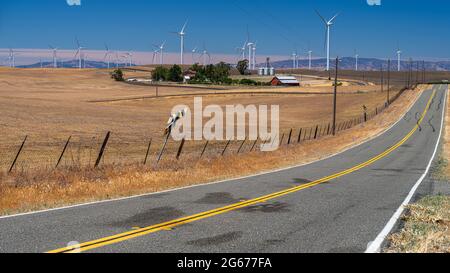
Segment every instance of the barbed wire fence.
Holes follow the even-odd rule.
[[[144,136],[133,139],[128,138],[113,132],[108,132],[102,135],[89,136],[85,135],[71,135],[64,139],[46,141],[29,135],[17,140],[0,143],[0,171],[8,173],[42,170],[51,171],[58,169],[98,168],[104,166],[110,166],[133,165],[147,167],[157,167],[157,158],[163,143],[163,137],[158,138]],[[246,140],[208,141],[170,141],[162,155],[164,160],[178,161],[189,155],[189,159],[206,160],[231,155],[242,155],[248,153],[260,151],[260,144],[271,144],[268,139],[260,139],[254,140],[244,139]],[[280,146],[301,144],[305,142],[315,141],[333,134],[331,122],[300,128],[284,128],[279,135]],[[361,114],[349,119],[336,123],[336,132],[342,132],[369,121],[382,113],[408,89],[404,87],[392,97],[388,103],[371,110],[364,108]]]

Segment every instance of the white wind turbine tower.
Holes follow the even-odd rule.
[[[310,50],[308,51],[309,63],[309,70],[313,69],[312,68],[312,53],[314,53]]]
[[[248,48],[248,57],[249,65],[250,69],[254,69],[252,67],[252,61],[253,59],[252,54],[254,43],[250,42],[247,44]]]
[[[13,50],[15,49],[10,48],[9,51],[9,58],[8,58],[10,63],[10,67],[12,68],[16,68],[15,59],[18,54]]]
[[[126,59],[124,60],[128,60],[128,66],[131,67],[132,65],[132,60],[133,54],[129,52],[126,53],[122,56]]]
[[[356,52],[355,50],[355,71],[358,71],[358,64],[359,56]]]
[[[241,56],[241,60],[245,60],[246,58],[246,50],[248,42],[248,40],[246,40],[242,47],[238,47],[237,50],[240,52]]]
[[[326,38],[327,62],[327,66],[326,70],[329,71],[330,69],[330,37],[331,27],[334,23],[333,22],[339,14],[339,13],[334,16],[329,20],[327,21],[316,9],[316,12],[325,24],[326,28]]]
[[[253,54],[252,58],[253,68],[251,69],[255,70],[256,68],[256,57],[257,43],[259,42],[255,42],[252,48]]]
[[[159,53],[159,49],[158,49],[154,51],[153,50],[152,63],[153,64],[154,64],[156,55]]]
[[[85,48],[81,46],[78,39],[76,39],[77,46],[78,46],[75,56],[76,59],[78,55],[79,65],[79,69],[82,69],[83,52],[83,51]]]
[[[295,69],[297,68],[297,54],[295,51],[292,53],[293,69]]]
[[[159,50],[160,60],[160,65],[162,66],[164,62],[164,50],[166,42],[164,41],[161,45],[157,46],[159,45],[154,45],[155,49],[156,47],[158,52]]]
[[[181,49],[180,50],[180,64],[183,65],[184,63],[184,39],[186,34],[185,32],[188,22],[189,21],[186,21],[182,28],[180,32],[174,32],[172,33],[176,34],[180,36]]]
[[[397,50],[398,64],[398,72],[402,71],[401,70],[401,58],[402,52],[399,48],[399,50]]]
[[[203,62],[203,66],[209,65],[209,64],[211,60],[211,56],[207,50],[205,45],[203,45],[203,50],[201,55],[200,58],[202,58]],[[207,56],[208,58],[208,63],[206,60]]]
[[[107,68],[110,69],[111,57],[114,53],[113,52],[109,50],[109,48],[107,44],[105,44],[105,47],[106,51],[104,56],[104,60],[103,61],[107,60]]]
[[[84,59],[83,64],[83,68],[86,69],[86,61],[88,58],[88,54],[84,54],[84,56],[83,61]]]
[[[57,68],[57,54],[58,48],[54,47],[50,45],[49,44],[49,48],[52,49],[53,55],[53,67],[56,68]]]
[[[199,48],[196,47],[191,51],[192,55],[192,61],[194,65],[196,63],[195,58],[195,54],[197,53],[197,49]]]

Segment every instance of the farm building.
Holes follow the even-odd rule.
[[[273,86],[300,86],[300,83],[295,77],[291,76],[277,76],[272,79],[271,84]]]

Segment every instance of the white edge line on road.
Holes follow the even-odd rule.
[[[447,101],[448,86],[447,84],[447,89],[445,92],[445,102],[443,106],[443,111],[442,115],[441,126],[439,135],[434,152],[426,169],[424,173],[416,183],[413,187],[408,195],[401,205],[389,221],[381,232],[371,244],[368,247],[365,253],[372,254],[381,252],[381,248],[388,235],[390,234],[398,221],[402,215],[406,207],[411,201],[417,190],[422,183],[426,177],[430,170],[439,148],[443,131],[444,125]]]
[[[281,172],[289,170],[314,164],[318,162],[326,160],[334,157],[353,149],[363,145],[385,134],[402,121],[405,115],[403,114],[396,122],[386,129],[378,134],[358,144],[349,147],[341,151],[318,160],[307,163],[302,164],[260,173],[247,176],[240,177],[224,180],[201,184],[188,186],[156,192],[137,195],[126,197],[91,202],[56,208],[35,211],[11,215],[0,216],[0,220],[16,217],[26,216],[56,211],[69,209],[86,206],[101,204],[110,202],[114,202],[121,201],[143,197],[166,193],[194,188],[199,187],[212,185],[224,183],[229,182],[235,182],[244,179],[261,176],[269,174]],[[419,100],[423,94],[416,99],[416,100],[409,108],[406,113],[410,112],[413,107]]]

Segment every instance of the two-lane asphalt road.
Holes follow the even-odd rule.
[[[0,252],[67,252],[74,249],[66,247],[69,242],[80,242],[81,251],[94,252],[296,252],[364,252],[380,233],[427,170],[435,153],[439,139],[446,99],[447,86],[441,85],[424,92],[417,102],[401,120],[384,134],[370,141],[330,158],[307,165],[240,179],[120,200],[104,202],[31,214],[0,218]]]

